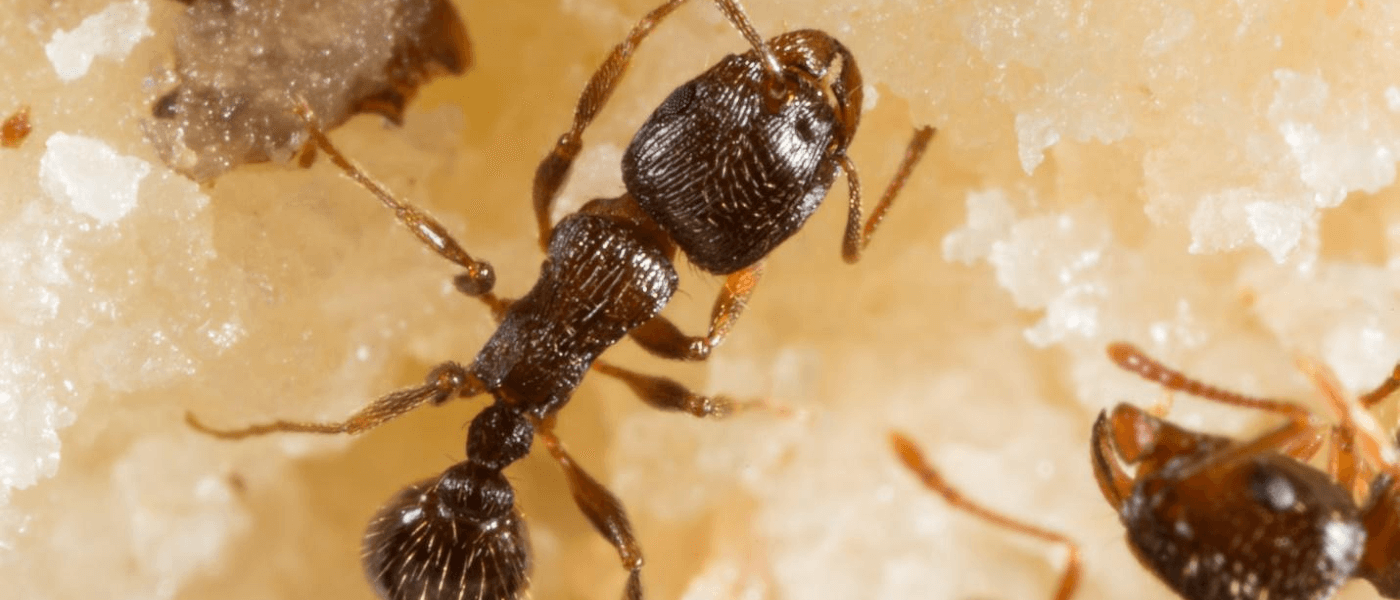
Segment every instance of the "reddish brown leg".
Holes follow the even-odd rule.
[[[1080,576],[1080,551],[1077,544],[1062,534],[1027,524],[986,507],[971,500],[949,484],[933,466],[928,462],[915,444],[902,434],[893,432],[890,437],[895,451],[905,466],[917,476],[926,487],[943,497],[948,504],[998,526],[1063,546],[1068,550],[1067,562],[1053,598],[1057,600],[1069,600],[1077,586]]]
[[[1390,395],[1400,388],[1400,362],[1393,369],[1391,374],[1376,388],[1370,392],[1357,399],[1364,408],[1370,408]]]
[[[1338,421],[1332,434],[1332,450],[1329,456],[1329,469],[1340,484],[1357,494],[1367,487],[1372,474],[1378,470],[1384,470],[1400,477],[1400,469],[1395,465],[1396,451],[1394,443],[1365,408],[1374,404],[1393,390],[1393,376],[1361,399],[1353,399],[1344,393],[1333,372],[1324,365],[1305,357],[1298,357],[1296,361],[1300,370],[1312,381],[1323,397],[1329,410]]]
[[[743,402],[734,400],[727,396],[706,396],[695,394],[678,382],[668,378],[647,375],[616,366],[602,361],[595,361],[592,368],[605,375],[616,378],[624,383],[641,399],[648,405],[660,410],[685,412],[698,417],[711,417],[722,418],[732,414],[768,404],[762,401],[753,401]]]
[[[594,527],[601,534],[617,549],[623,565],[630,573],[623,597],[628,600],[640,600],[642,596],[640,580],[640,570],[644,563],[641,551],[621,502],[604,487],[574,462],[554,433],[552,418],[536,423],[536,435],[543,440],[548,450],[564,471],[575,503]]]
[[[533,189],[533,202],[539,230],[541,247],[546,249],[552,228],[551,213],[559,191],[567,177],[573,163],[582,148],[582,134],[607,102],[616,86],[628,69],[631,58],[636,49],[655,27],[687,0],[669,0],[646,15],[637,23],[622,42],[618,44],[588,82],[578,102],[573,122],[569,130],[560,137],[555,146],[537,168]],[[727,19],[764,57],[769,69],[775,72],[780,70],[779,64],[736,0],[713,0]]]
[[[661,357],[676,360],[706,360],[714,348],[723,342],[744,310],[763,272],[764,262],[760,262],[729,275],[713,306],[711,321],[707,336],[703,337],[685,335],[665,317],[655,317],[634,330],[629,334],[637,343],[650,352]]]
[[[440,404],[454,396],[472,396],[484,391],[483,383],[459,364],[449,362],[439,365],[430,372],[424,385],[387,394],[341,422],[307,422],[279,421],[233,429],[212,428],[205,425],[190,413],[186,413],[186,421],[193,428],[203,433],[223,439],[236,439],[282,432],[333,434],[355,434],[371,429],[407,413],[425,402]]]
[[[1308,410],[1287,402],[1250,396],[1226,390],[1200,382],[1166,366],[1148,356],[1135,346],[1124,342],[1113,342],[1106,349],[1111,360],[1121,368],[1169,389],[1184,392],[1205,399],[1231,405],[1273,412],[1294,418],[1309,418]]]
[[[916,130],[906,150],[904,158],[895,175],[864,225],[861,225],[862,205],[859,177],[854,164],[847,156],[840,156],[841,166],[848,178],[849,202],[848,218],[843,243],[843,258],[848,264],[857,262],[886,215],[895,198],[903,187],[913,169],[924,153],[935,131],[932,127],[925,126]]]
[[[338,150],[315,122],[315,117],[304,102],[298,102],[297,112],[306,122],[312,140],[345,174],[380,200],[385,206],[394,211],[397,219],[423,243],[442,257],[463,268],[465,272],[453,279],[455,286],[465,294],[480,299],[493,310],[497,310],[500,302],[491,292],[495,281],[494,269],[487,263],[473,259],[440,223],[427,213],[413,205],[396,199]]]

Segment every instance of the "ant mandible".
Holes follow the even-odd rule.
[[[1063,534],[1025,523],[973,501],[951,485],[925,457],[916,444],[907,435],[892,431],[890,438],[893,449],[903,465],[917,477],[925,487],[941,496],[950,506],[968,513],[996,526],[1063,546],[1068,550],[1068,557],[1052,600],[1069,600],[1073,595],[1080,579],[1080,551],[1078,545]]]
[[[1241,441],[1187,430],[1134,406],[1119,403],[1111,413],[1101,412],[1092,430],[1091,459],[1101,491],[1122,519],[1131,548],[1141,563],[1186,600],[1320,600],[1331,597],[1352,576],[1369,580],[1385,598],[1400,598],[1400,471],[1394,461],[1395,445],[1361,409],[1370,408],[1400,387],[1400,364],[1379,387],[1357,399],[1347,398],[1330,370],[1308,359],[1299,359],[1299,366],[1320,390],[1337,423],[1330,426],[1310,411],[1286,402],[1244,395],[1201,383],[1159,363],[1127,343],[1113,343],[1107,353],[1118,366],[1172,390],[1185,392],[1214,402],[1272,412],[1288,417],[1285,424],[1251,440]],[[1326,441],[1330,445],[1327,473],[1306,464]],[[1137,466],[1136,476],[1129,476],[1113,457]]]
[[[502,470],[526,455],[537,435],[566,474],[576,505],[616,550],[629,574],[623,598],[640,599],[642,555],[620,501],[575,463],[553,432],[555,419],[590,368],[625,382],[649,406],[704,416],[723,416],[738,407],[730,398],[699,396],[673,380],[641,374],[595,360],[604,351],[628,335],[656,356],[702,361],[726,336],[748,300],[762,268],[762,258],[799,228],[823,198],[840,170],[848,176],[850,211],[842,252],[848,262],[856,261],[933,135],[932,128],[918,129],[889,188],[863,226],[857,173],[846,153],[861,113],[861,77],[852,54],[831,36],[816,30],[790,31],[764,42],[735,0],[715,0],[723,15],[753,46],[747,53],[730,56],[672,93],[636,134],[622,161],[626,194],[592,201],[551,228],[549,211],[581,145],[581,136],[621,79],[638,44],[684,0],[670,0],[645,16],[592,76],[579,101],[573,123],[539,167],[534,184],[534,204],[546,257],[537,283],[524,297],[511,301],[495,297],[493,269],[468,255],[441,225],[421,210],[395,199],[339,153],[302,108],[312,140],[331,160],[388,206],[421,241],[466,271],[454,279],[457,289],[487,304],[500,325],[469,367],[449,361],[431,370],[425,384],[386,395],[340,423],[278,422],[228,430],[208,428],[189,416],[192,427],[229,439],[278,432],[359,433],[389,421],[426,402],[441,404],[453,398],[489,394],[495,399],[469,424],[466,459],[437,476],[404,489],[371,521],[365,538],[364,567],[378,594],[384,599],[520,598],[528,587],[529,549],[524,522]],[[674,259],[678,250],[703,269],[726,277],[705,336],[687,336],[658,313],[678,287]]]

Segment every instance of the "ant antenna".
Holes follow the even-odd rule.
[[[1306,420],[1311,416],[1307,410],[1287,402],[1237,393],[1204,383],[1173,369],[1150,357],[1134,345],[1126,342],[1112,342],[1107,348],[1108,357],[1121,368],[1168,389],[1184,392],[1202,398],[1226,404],[1278,413],[1296,419]]]

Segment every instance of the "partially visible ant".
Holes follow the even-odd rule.
[[[235,429],[213,429],[187,417],[194,428],[226,440],[277,432],[360,433],[425,404],[490,393],[494,400],[469,424],[466,458],[440,475],[404,489],[372,520],[365,537],[364,567],[379,596],[386,599],[521,598],[528,586],[529,550],[524,522],[502,470],[526,455],[537,436],[563,469],[576,504],[596,529],[616,548],[629,574],[623,598],[640,600],[642,554],[620,501],[575,463],[554,433],[555,419],[590,368],[621,380],[649,406],[701,416],[722,416],[744,406],[725,397],[697,395],[673,380],[641,374],[595,360],[627,335],[654,354],[670,359],[703,360],[727,335],[756,286],[765,255],[797,230],[822,200],[840,170],[848,177],[850,209],[842,253],[848,262],[857,260],[934,133],[928,126],[916,131],[897,174],[863,226],[859,183],[847,150],[861,116],[862,80],[851,52],[825,32],[793,30],[764,42],[736,0],[714,0],[725,17],[751,43],[751,51],[730,56],[672,93],[635,135],[622,161],[626,194],[592,201],[551,227],[549,212],[582,142],[581,136],[621,79],[638,44],[684,0],[671,0],[645,15],[593,75],[579,102],[572,125],[537,169],[533,200],[547,257],[535,286],[522,298],[507,301],[494,295],[494,270],[469,256],[438,222],[418,208],[395,199],[336,150],[302,105],[312,140],[337,165],[386,205],[423,243],[466,271],[455,278],[456,288],[488,305],[500,325],[469,367],[448,361],[432,369],[425,384],[386,395],[340,423],[278,422]],[[678,250],[703,269],[728,277],[715,303],[707,336],[687,336],[658,313],[678,287],[674,264]]]
[[[1227,391],[1192,379],[1158,362],[1126,342],[1108,345],[1108,356],[1119,366],[1167,388],[1219,403],[1277,413],[1287,418],[1286,424],[1245,442],[1187,430],[1134,406],[1122,404],[1100,414],[1092,430],[1091,457],[1099,487],[1124,524],[1129,545],[1141,563],[1184,599],[1320,600],[1330,597],[1352,577],[1369,580],[1385,598],[1400,598],[1400,472],[1395,463],[1395,442],[1381,432],[1367,411],[1400,387],[1400,364],[1380,386],[1357,399],[1348,397],[1329,369],[1313,361],[1299,358],[1299,367],[1317,386],[1337,423],[1329,425],[1317,415],[1294,404]],[[1330,447],[1326,473],[1307,464],[1326,441]],[[1116,459],[1137,467],[1135,476],[1127,474]]]
[[[1028,524],[982,505],[968,498],[950,484],[926,459],[915,443],[907,435],[893,431],[890,436],[894,451],[901,461],[927,488],[941,496],[950,506],[969,513],[1000,528],[1007,529],[1065,547],[1068,552],[1068,557],[1052,600],[1067,600],[1072,597],[1078,585],[1081,568],[1080,549],[1074,541],[1060,533]]]
[[[22,107],[6,119],[0,127],[0,146],[8,148],[16,148],[20,146],[32,130],[30,119],[30,109],[27,105]]]

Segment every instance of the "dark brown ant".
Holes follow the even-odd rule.
[[[730,56],[675,91],[638,131],[622,161],[627,192],[620,197],[593,200],[551,228],[547,215],[581,145],[581,136],[621,79],[638,44],[684,0],[671,0],[644,16],[595,73],[581,96],[572,126],[538,168],[534,189],[534,206],[547,256],[536,284],[524,297],[511,301],[493,295],[494,274],[489,265],[471,258],[435,220],[415,207],[396,200],[344,158],[313,123],[310,138],[335,163],[387,205],[427,246],[467,271],[455,278],[456,288],[488,305],[500,325],[469,367],[449,361],[432,369],[425,384],[386,395],[340,423],[277,422],[229,430],[210,429],[189,416],[192,427],[229,440],[275,432],[356,433],[378,426],[426,402],[441,404],[453,398],[490,394],[495,400],[469,424],[466,460],[401,492],[372,520],[365,538],[364,566],[378,594],[385,599],[520,598],[528,587],[529,550],[525,527],[503,469],[526,455],[536,435],[564,470],[577,506],[618,552],[629,575],[623,597],[640,600],[642,554],[620,501],[574,462],[554,433],[555,418],[591,367],[624,382],[651,407],[719,417],[743,406],[725,397],[699,396],[676,382],[595,361],[599,354],[628,335],[654,354],[671,359],[703,360],[725,338],[749,299],[767,253],[796,231],[822,200],[840,169],[849,179],[850,213],[843,247],[846,260],[856,261],[933,135],[931,127],[917,130],[896,176],[868,220],[862,225],[859,186],[847,151],[861,113],[861,77],[847,48],[822,31],[790,31],[764,42],[735,0],[714,1],[754,49]],[[678,287],[674,263],[678,250],[702,268],[728,277],[715,303],[707,336],[687,336],[658,313]]]
[[[0,128],[0,146],[8,148],[18,148],[31,132],[32,128],[29,118],[31,109],[27,106],[23,106],[4,121]]]
[[[1165,366],[1130,345],[1118,342],[1107,347],[1109,356],[1119,366],[1167,388],[1225,404],[1273,412],[1287,417],[1286,424],[1248,441],[1189,431],[1133,406],[1122,403],[1100,414],[1092,430],[1091,457],[1100,489],[1124,522],[1130,547],[1141,563],[1182,597],[1191,600],[1239,599],[1318,600],[1329,598],[1351,577],[1366,579],[1386,598],[1400,598],[1400,473],[1394,461],[1395,445],[1362,409],[1372,407],[1400,387],[1400,364],[1383,384],[1358,399],[1347,398],[1328,369],[1304,358],[1298,364],[1320,390],[1337,422],[1329,425],[1312,412],[1287,402],[1244,395],[1201,383]],[[1306,464],[1329,441],[1327,473]],[[1137,466],[1136,476],[1126,474],[1115,458]],[[1355,499],[1364,492],[1364,504]]]
[[[901,461],[927,488],[941,496],[950,506],[969,513],[996,526],[1063,546],[1068,550],[1068,558],[1053,596],[1053,600],[1067,600],[1073,596],[1080,579],[1080,551],[1077,544],[1062,534],[1028,524],[982,505],[968,498],[951,485],[926,459],[915,443],[909,437],[893,431],[890,435],[894,451]]]

